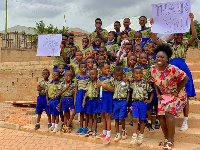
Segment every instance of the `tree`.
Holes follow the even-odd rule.
[[[194,20],[194,25],[196,29],[197,33],[197,38],[200,39],[200,23],[196,20]],[[189,31],[190,32],[186,32],[185,35],[186,38],[191,38],[192,36],[191,27]]]

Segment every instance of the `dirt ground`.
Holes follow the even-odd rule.
[[[23,125],[31,124],[32,117],[35,113],[35,108],[23,107],[17,107],[10,104],[2,103],[0,103],[0,120],[3,121],[16,124]]]

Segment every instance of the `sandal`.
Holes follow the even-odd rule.
[[[71,128],[69,127],[67,127],[66,131],[68,132],[66,133],[71,133]]]
[[[66,133],[67,131],[67,126],[65,125],[63,125],[62,130],[62,132]]]
[[[167,142],[166,146],[163,147],[163,150],[172,150],[173,144],[171,142]]]
[[[168,140],[166,139],[164,139],[164,141],[159,143],[159,146],[165,146],[167,144]]]

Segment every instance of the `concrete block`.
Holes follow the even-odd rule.
[[[30,65],[39,65],[41,63],[38,61],[30,61]]]
[[[30,64],[29,62],[21,62],[20,65],[27,66],[31,65]]]
[[[21,128],[21,125],[11,123],[2,121],[0,121],[0,127],[7,128],[11,129],[18,130]]]
[[[36,122],[36,116],[33,116],[32,119],[31,124],[36,124],[37,120]]]

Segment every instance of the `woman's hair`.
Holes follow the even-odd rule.
[[[107,34],[112,33],[113,34],[115,38],[114,41],[115,42],[117,42],[117,37],[118,37],[116,32],[115,31],[111,31]]]
[[[170,58],[172,54],[172,50],[170,46],[166,44],[162,44],[158,45],[155,49],[155,54],[157,55],[158,52],[163,51],[165,54],[166,52],[167,57]]]

